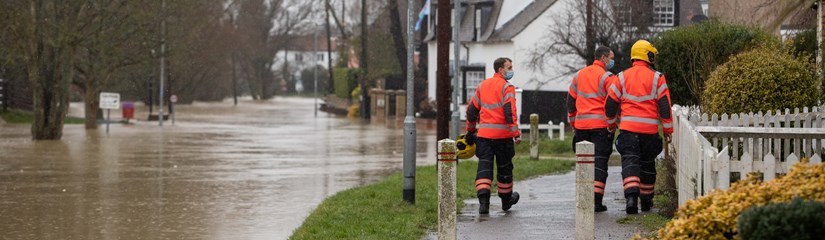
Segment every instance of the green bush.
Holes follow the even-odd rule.
[[[357,87],[357,82],[360,71],[359,69],[345,68],[334,68],[334,91],[336,95],[341,98],[349,98],[351,91]]]
[[[816,104],[820,94],[817,90],[817,81],[811,63],[803,59],[798,59],[783,50],[772,47],[764,47],[736,55],[726,63],[720,66],[713,72],[708,80],[704,94],[705,100],[702,108],[709,113],[734,113],[763,111],[797,107],[812,106]]]
[[[745,211],[740,215],[737,226],[739,235],[742,239],[822,239],[825,235],[825,203],[817,201],[813,201],[797,198],[790,202],[770,204],[760,207],[751,208]]]
[[[703,100],[702,93],[710,73],[719,65],[727,61],[729,57],[738,53],[755,47],[765,43],[778,43],[778,40],[768,33],[756,28],[724,24],[716,20],[710,20],[701,23],[679,27],[662,33],[652,40],[659,53],[655,62],[655,68],[660,71],[666,76],[673,103],[684,105],[701,105]]]

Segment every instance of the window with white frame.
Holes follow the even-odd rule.
[[[675,4],[674,0],[654,0],[654,26],[674,26],[675,22]]]
[[[478,70],[474,71],[466,71],[465,73],[466,79],[466,83],[465,88],[466,98],[464,99],[464,103],[468,103],[470,98],[474,96],[476,92],[476,89],[481,82],[485,79],[485,72],[483,69],[479,71]]]

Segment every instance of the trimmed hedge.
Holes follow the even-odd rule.
[[[342,98],[349,98],[351,93],[357,86],[357,82],[360,71],[359,69],[349,68],[334,68],[334,91],[336,96]]]
[[[782,203],[770,204],[760,207],[751,208],[743,212],[739,218],[738,228],[739,236],[743,239],[781,239],[812,240],[825,238],[825,202],[803,200],[802,198],[797,198],[792,201],[787,203]]]
[[[653,239],[740,239],[737,230],[739,216],[747,209],[773,203],[788,202],[796,198],[819,201],[825,201],[825,163],[809,164],[804,159],[799,163],[795,164],[787,175],[763,183],[755,173],[743,180],[733,183],[728,190],[714,190],[705,196],[688,201],[679,208],[675,216]]]
[[[813,66],[805,59],[799,59],[781,49],[764,47],[734,56],[730,61],[720,66],[711,75],[707,82],[707,86],[704,92],[705,101],[702,108],[709,113],[729,113],[752,112],[811,106],[816,106],[820,93],[816,88],[818,82],[813,71]]]
[[[709,20],[701,23],[679,27],[662,33],[655,37],[652,41],[659,52],[655,61],[655,68],[663,73],[668,81],[668,86],[674,103],[682,105],[702,105],[702,95],[704,90],[705,82],[716,67],[724,63],[732,56],[740,52],[756,47],[765,43],[779,43],[778,39],[758,28],[724,24],[716,20]]]

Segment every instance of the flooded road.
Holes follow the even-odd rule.
[[[402,124],[390,129],[383,124],[360,124],[358,120],[334,117],[323,112],[313,115],[313,100],[308,98],[277,98],[270,101],[244,101],[233,107],[231,102],[201,103],[178,107],[175,126],[167,121],[162,129],[154,122],[139,121],[131,125],[112,124],[108,137],[103,124],[98,130],[86,131],[82,125],[66,125],[62,141],[31,141],[29,125],[0,124],[0,231],[5,239],[285,239],[323,199],[345,189],[372,183],[402,168],[403,154]],[[418,124],[418,165],[434,164],[435,131]],[[145,120],[148,110],[138,107],[135,116]],[[111,116],[121,115],[117,109]]]

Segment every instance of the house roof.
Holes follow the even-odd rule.
[[[508,41],[523,31],[528,26],[537,19],[554,4],[558,1],[556,0],[536,0],[523,9],[514,17],[504,24],[500,29],[496,29],[494,33],[488,38],[485,40],[494,42],[497,41]]]
[[[485,30],[475,42],[485,42],[510,41],[552,6],[558,0],[535,0],[499,28],[495,28],[502,10],[504,0],[459,0],[467,5],[467,9],[462,17],[460,33],[460,38],[462,42],[472,42],[474,38],[474,14],[476,9],[482,4],[491,5],[491,13],[488,21],[484,25]],[[424,40],[429,41],[435,40],[436,32],[430,32]],[[434,14],[437,6],[434,0],[431,13]]]

